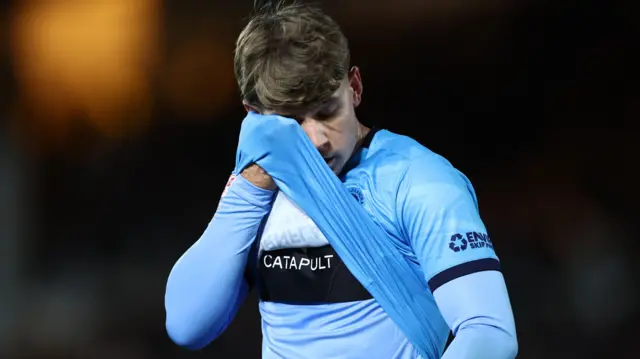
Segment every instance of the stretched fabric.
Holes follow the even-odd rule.
[[[423,274],[394,246],[385,233],[361,207],[331,170],[296,121],[276,115],[261,115],[250,112],[242,123],[234,173],[238,174],[250,164],[256,163],[272,176],[279,188],[313,220],[351,272],[373,296],[411,342],[423,358],[434,358],[431,348],[437,347],[437,343],[430,343],[432,319],[426,309],[430,306],[429,289]]]

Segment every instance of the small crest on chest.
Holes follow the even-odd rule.
[[[355,187],[349,187],[347,188],[349,192],[358,202],[358,203],[362,205],[364,202],[364,196],[362,192],[359,188],[354,186]]]

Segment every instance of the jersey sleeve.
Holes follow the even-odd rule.
[[[230,324],[247,294],[249,286],[244,277],[248,257],[259,229],[270,209],[274,192],[256,187],[241,176],[232,176],[226,187],[215,215],[200,238],[179,259],[170,272],[165,291],[166,329],[171,339],[177,344],[190,349],[201,349],[221,334]]]
[[[505,282],[501,273],[494,271],[485,271],[458,278],[442,286],[433,294],[441,314],[455,337],[444,353],[441,359],[511,359],[516,357],[518,350],[518,345],[515,322]]]
[[[420,264],[432,292],[441,286],[455,279],[475,272],[500,270],[500,264],[494,250],[493,245],[479,214],[475,193],[468,179],[440,157],[440,160],[415,161],[409,165],[399,186],[397,197],[397,209],[403,233],[411,246]]]

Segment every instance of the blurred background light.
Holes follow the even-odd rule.
[[[80,119],[88,121],[106,135],[119,136],[144,125],[149,120],[152,101],[150,90],[150,74],[158,59],[160,8],[158,0],[28,0],[19,6],[12,22],[12,38],[15,73],[26,111],[31,119],[37,121],[37,130],[42,134],[64,137],[71,121]]]

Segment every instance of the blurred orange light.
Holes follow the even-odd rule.
[[[94,125],[108,135],[119,135],[130,129],[137,128],[148,119],[150,104],[148,76],[157,57],[159,9],[158,0],[33,0],[24,2],[12,21],[12,38],[15,69],[23,101],[48,132],[57,133],[63,132],[70,120],[78,118],[88,119]]]

